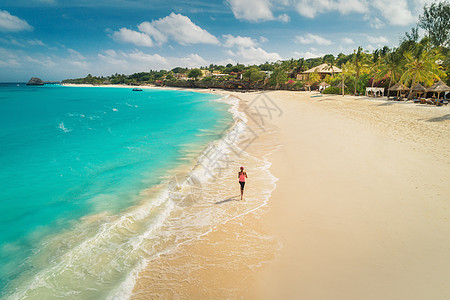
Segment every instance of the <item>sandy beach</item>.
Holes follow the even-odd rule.
[[[450,106],[439,107],[361,97],[327,95],[305,92],[274,91],[259,93],[236,93],[218,90],[193,90],[239,99],[239,112],[246,115],[248,139],[244,154],[229,157],[229,167],[219,179],[204,187],[200,209],[226,211],[231,216],[227,222],[216,225],[213,230],[179,246],[151,260],[139,275],[131,299],[411,299],[446,299],[450,293],[450,222],[449,217],[450,131]],[[239,202],[236,173],[240,165],[244,165],[249,175],[244,202]]]
[[[276,92],[270,97],[279,101],[285,115],[273,121],[278,127],[282,149],[270,157],[273,173],[280,179],[269,203],[270,211],[265,217],[271,233],[281,240],[283,247],[276,262],[268,265],[257,276],[256,299],[444,299],[450,295],[450,251],[449,189],[448,178],[449,171],[450,129],[449,108],[429,107],[405,103],[332,97],[310,99],[290,93]]]
[[[363,98],[333,96],[313,97],[307,92],[276,91],[262,94],[272,113],[266,110],[262,119],[263,104],[259,93],[234,94],[240,99],[240,110],[250,115],[248,124],[259,136],[246,151],[257,157],[266,157],[271,164],[270,171],[278,180],[267,205],[216,227],[213,231],[156,259],[140,274],[133,293],[133,299],[163,298],[200,299],[444,299],[450,295],[450,243],[449,196],[450,107],[437,107]],[[258,182],[252,182],[252,166],[243,158],[249,177],[246,189],[247,197],[259,190]],[[240,206],[239,201],[229,201],[226,206]],[[259,108],[260,116],[251,116]]]

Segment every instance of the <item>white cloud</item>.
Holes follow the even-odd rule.
[[[166,59],[160,55],[158,54],[147,54],[140,51],[136,51],[127,54],[123,53],[122,56],[126,57],[136,62],[137,62],[148,65],[161,64],[166,64],[168,63]]]
[[[428,5],[434,3],[432,2],[436,2],[436,0],[414,0],[413,3],[415,7],[416,10],[422,10],[424,6],[424,5]]]
[[[342,39],[342,43],[345,44],[354,44],[354,41],[350,38],[345,37],[343,38]]]
[[[45,80],[62,79],[77,74],[85,76],[87,71],[92,69],[91,64],[83,55],[72,49],[62,49],[63,51],[58,54],[47,55],[47,53],[39,52],[35,50],[21,49],[10,49],[0,48],[0,57],[3,57],[0,61],[0,76],[1,80],[28,80],[30,76],[36,76],[41,77]],[[95,61],[96,65],[99,62]]]
[[[29,40],[27,41],[29,45],[34,46],[45,46],[45,45],[42,41],[37,39],[32,39],[34,40]]]
[[[19,59],[20,61],[20,57],[19,57],[16,52],[10,51],[8,49],[2,48],[0,46],[0,57],[1,55],[2,59],[0,59],[0,68],[4,67],[9,68],[16,67],[20,66]]]
[[[245,37],[237,36],[235,37],[229,34],[225,35],[222,36],[225,40],[224,44],[222,44],[226,47],[231,47],[235,46],[240,47],[255,47],[257,44],[253,39],[249,37]]]
[[[351,13],[352,12],[363,13],[368,11],[367,2],[364,0],[297,0],[296,6],[297,12],[303,16],[310,18],[314,18],[319,14],[328,12],[333,11],[338,11],[343,14]]]
[[[323,57],[325,54],[314,52],[316,51],[310,52],[312,51],[300,52],[295,51],[294,53],[293,51],[293,55],[302,58],[307,59],[312,58]]]
[[[270,53],[259,47],[250,47],[248,48],[241,48],[234,52],[227,52],[231,55],[238,58],[240,63],[249,64],[258,64],[263,63],[267,61],[272,62],[283,59],[278,53],[274,52]]]
[[[373,28],[377,29],[381,29],[381,28],[385,27],[386,23],[386,22],[375,16],[371,15],[366,15],[364,18],[364,20],[368,21],[369,25]]]
[[[67,49],[71,55],[72,57],[73,58],[79,60],[84,60],[87,58],[82,55],[82,54],[75,50],[70,48],[67,48]]]
[[[374,0],[370,1],[366,0],[293,0],[297,12],[301,15],[308,18],[314,18],[321,14],[328,13],[336,11],[342,14],[357,13],[366,14],[365,19],[373,27],[377,29],[384,27],[384,23],[388,23],[397,26],[404,26],[412,24],[417,21],[417,16],[421,11],[424,4],[432,3],[435,0],[416,0],[410,1],[409,6],[407,0]],[[383,18],[379,19],[381,15]]]
[[[150,37],[146,34],[141,32],[137,32],[126,28],[121,28],[120,30],[113,33],[113,39],[118,42],[127,43],[131,43],[137,46],[151,47],[153,46],[153,42]]]
[[[194,67],[198,67],[202,65],[206,65],[210,63],[207,61],[199,55],[197,54],[191,54],[187,56],[179,58],[174,60],[176,61],[180,60],[179,61],[181,62],[176,64],[179,65],[181,65],[192,68]]]
[[[18,41],[18,40],[14,38],[10,38],[9,40],[7,39],[1,39],[5,42],[4,43],[13,45],[21,47],[27,47],[22,41]]]
[[[288,23],[290,21],[290,17],[286,14],[281,14],[283,15],[279,15],[277,18],[277,20],[282,21],[280,22]]]
[[[295,41],[296,41],[303,44],[310,44],[327,45],[331,45],[332,43],[332,42],[321,37],[320,36],[309,33],[304,36],[296,36]]]
[[[228,55],[232,56],[236,56],[236,52],[235,54],[232,50],[227,50],[224,52]]]
[[[259,41],[260,39],[260,43],[264,43],[269,41],[266,37],[262,36],[260,36]]]
[[[11,45],[13,45],[25,48],[32,46],[45,46],[45,45],[41,40],[35,39],[24,39],[18,40],[14,38],[9,37],[7,38],[0,38],[0,43]]]
[[[103,68],[100,68],[101,72],[105,74],[120,73],[130,74],[136,72],[147,71],[151,69],[171,69],[178,66],[189,67],[191,68],[209,64],[210,62],[206,60],[198,54],[191,54],[180,57],[167,57],[157,54],[150,54],[137,50],[127,52],[111,50],[107,50],[98,55],[102,63]]]
[[[271,4],[269,0],[227,0],[230,5],[233,13],[236,18],[240,20],[244,20],[253,22],[257,22],[270,20],[274,19],[271,9]]]
[[[152,23],[146,21],[138,25],[139,30],[151,36],[156,43],[160,46],[165,43],[166,43],[168,39],[167,36],[157,29],[155,27]]]
[[[222,36],[225,40],[223,46],[227,48],[231,48],[235,47],[235,50],[228,49],[224,52],[229,56],[233,56],[239,63],[250,64],[254,64],[263,63],[267,61],[276,61],[281,59],[281,56],[277,53],[274,52],[270,53],[259,47],[257,41],[249,37],[234,36],[229,34]],[[262,41],[267,41],[267,39],[261,36],[260,39]]]
[[[372,5],[378,9],[381,13],[392,25],[405,26],[415,22],[417,19],[417,17],[414,17],[411,12],[408,8],[408,4],[406,0],[394,0],[396,1],[388,0],[373,0]]]
[[[0,10],[0,31],[7,32],[29,31],[33,31],[33,27],[26,22],[26,21],[19,18],[10,14],[8,11],[4,10]]]
[[[173,40],[183,45],[194,44],[220,44],[217,38],[208,32],[192,22],[189,18],[180,14],[176,14],[172,12],[170,15],[151,22],[143,22],[138,26],[139,30],[152,37],[160,45],[166,42],[169,37]]]
[[[371,52],[377,49],[377,48],[370,44],[368,44],[365,48],[365,50]]]
[[[377,37],[371,36],[367,36],[367,39],[369,42],[379,46],[387,45],[389,42],[389,41],[386,37],[382,36],[375,36]]]

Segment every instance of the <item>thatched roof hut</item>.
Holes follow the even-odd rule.
[[[392,91],[405,91],[410,89],[408,88],[402,84],[400,83],[398,83],[396,84],[387,90]]]
[[[331,67],[326,63],[325,63],[318,66],[312,68],[300,74],[297,74],[297,80],[308,80],[311,73],[318,73],[318,74],[322,80],[323,79],[327,76],[325,75],[330,75],[340,73],[342,73],[342,69],[339,68],[335,66]]]
[[[319,92],[325,90],[326,88],[330,87],[330,84],[327,83],[323,81],[318,85],[319,89]]]
[[[426,92],[426,88],[419,83],[415,84],[411,89],[412,94],[413,92],[413,96],[416,96],[420,98],[422,94]]]
[[[419,83],[415,84],[412,88],[412,91],[417,92],[425,92],[426,90],[426,88]]]
[[[404,91],[408,91],[410,89],[408,88],[402,84],[400,83],[398,83],[396,84],[390,88],[388,90],[388,99],[389,97],[389,92],[394,91],[398,92],[397,93],[397,99],[399,96],[400,92]],[[402,97],[404,96],[400,97],[400,100]]]
[[[312,68],[302,73],[314,73],[316,72],[320,74],[328,74],[337,73],[341,73],[342,71],[341,69],[335,66],[331,67],[327,64],[325,63],[318,66]]]
[[[438,82],[431,87],[426,90],[430,92],[435,92],[438,94],[437,96],[438,100],[440,98],[440,94],[444,92],[450,91],[450,87],[440,80]],[[437,102],[436,104],[438,104]]]
[[[438,81],[438,82],[433,85],[429,88],[428,87],[427,91],[438,92],[438,93],[450,91],[450,87],[447,85],[441,80]]]

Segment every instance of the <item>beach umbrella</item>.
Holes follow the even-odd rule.
[[[428,87],[427,91],[430,91],[438,93],[438,95],[437,99],[439,99],[440,94],[443,92],[445,92],[450,91],[450,87],[440,80],[438,82],[433,85],[429,88]]]
[[[325,82],[321,82],[318,86],[319,86],[319,91],[323,90],[330,86],[329,84]]]
[[[412,88],[412,91],[419,95],[419,96],[425,92],[426,92],[426,88],[419,83],[415,84]]]
[[[397,91],[397,97],[398,97],[400,92],[403,91],[410,90],[407,87],[400,83],[396,83],[395,85],[388,89],[389,93],[391,91]]]

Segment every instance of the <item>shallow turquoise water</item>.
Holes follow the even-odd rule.
[[[173,169],[184,162],[180,159],[184,150],[192,146],[204,145],[218,137],[204,132],[211,129],[218,133],[226,129],[232,119],[225,104],[214,101],[214,96],[200,93],[160,90],[145,90],[141,92],[133,92],[127,88],[89,88],[56,86],[35,87],[13,84],[0,84],[0,202],[2,209],[0,213],[0,295],[7,295],[10,283],[25,273],[39,272],[32,260],[41,248],[42,241],[74,227],[82,217],[106,212],[110,215],[118,214],[137,203],[140,191],[160,183],[167,170]]]

